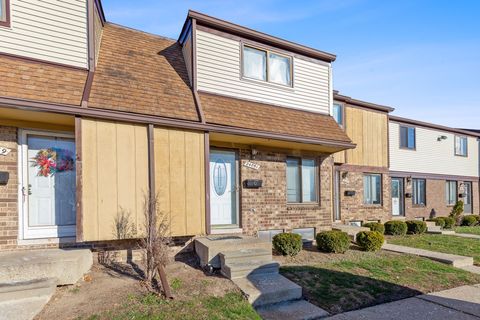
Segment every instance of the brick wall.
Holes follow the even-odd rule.
[[[320,181],[320,200],[318,204],[287,204],[286,187],[286,159],[289,153],[274,151],[260,151],[253,160],[249,149],[241,149],[240,154],[240,173],[241,181],[248,179],[263,179],[263,186],[259,189],[251,189],[241,188],[241,209],[242,226],[245,233],[253,235],[262,230],[282,229],[289,231],[294,228],[307,228],[314,227],[317,231],[331,228],[332,215],[331,202],[332,169],[333,161],[331,157],[323,156],[318,157]],[[250,161],[260,165],[259,171],[244,166],[245,162]]]
[[[18,157],[17,148],[17,128],[0,126],[0,146],[11,149],[11,152],[5,156],[0,155],[0,171],[7,172],[9,173],[9,182],[5,185],[0,185],[0,250],[5,250],[15,248],[17,244],[18,230],[18,199],[17,195],[18,185],[18,178],[17,161]]]
[[[446,193],[445,188],[446,180],[426,179],[426,206],[417,206],[413,205],[413,198],[406,198],[405,201],[406,213],[405,215],[407,220],[421,217],[424,218],[430,218],[434,211],[436,216],[448,216],[450,213],[453,207],[446,204]],[[478,182],[473,182],[472,186],[473,214],[479,214],[479,189]],[[412,182],[406,182],[406,193],[412,193]],[[464,181],[458,181],[458,187],[460,184]]]
[[[377,173],[382,174],[382,205],[368,205],[364,204],[364,196],[363,192],[364,188],[364,172],[348,171],[344,171],[340,170],[340,198],[341,220],[342,222],[355,221],[380,221],[384,222],[390,220],[391,214],[391,184],[389,175],[380,172],[368,171],[368,173]],[[345,196],[345,191],[354,191],[356,192],[355,196]]]

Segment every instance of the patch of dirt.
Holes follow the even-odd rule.
[[[147,294],[147,290],[141,284],[142,265],[121,263],[100,264],[96,263],[88,274],[75,285],[58,287],[55,294],[39,315],[34,319],[38,320],[49,319],[75,319],[84,318],[110,310],[127,303],[131,298]],[[176,300],[188,300],[203,293],[208,295],[221,297],[227,293],[238,290],[232,282],[218,274],[208,275],[199,267],[198,260],[194,254],[184,254],[167,266],[166,270],[169,283]]]

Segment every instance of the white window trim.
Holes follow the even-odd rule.
[[[382,174],[372,173],[365,173],[364,176],[364,185],[363,204],[367,206],[382,206],[383,204],[383,181]],[[372,196],[372,201],[371,203],[366,201],[367,199],[365,192],[365,178],[368,177],[374,177],[372,176],[377,176],[380,178],[380,182],[379,197],[380,203],[376,204],[377,203],[373,203],[373,198]]]
[[[455,156],[464,157],[468,157],[468,138],[467,136],[463,136],[455,135],[454,142],[454,150]],[[465,143],[466,151],[465,149],[466,153],[465,154],[457,153],[457,139],[465,139]]]
[[[245,80],[252,81],[258,83],[267,84],[273,86],[277,86],[280,88],[294,89],[294,57],[290,55],[273,50],[261,47],[262,46],[252,45],[247,43],[241,42],[240,51],[240,79]],[[244,75],[243,70],[244,56],[243,51],[244,53],[244,47],[246,47],[265,52],[266,54],[266,80],[261,80],[248,77]],[[269,55],[270,53],[287,58],[289,59],[290,63],[290,84],[283,84],[269,81]]]

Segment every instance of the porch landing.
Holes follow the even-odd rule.
[[[0,253],[0,320],[7,319],[29,320],[34,318],[43,308],[45,304],[49,301],[57,286],[62,285],[75,284],[91,268],[93,261],[92,252],[88,249],[73,249],[69,250],[55,249],[47,249],[45,250],[30,250],[6,252]]]

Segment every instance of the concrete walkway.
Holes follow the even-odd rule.
[[[480,239],[480,235],[472,234],[460,233],[456,233],[451,235],[465,238],[477,239]]]
[[[389,303],[376,306],[364,309],[340,314],[326,319],[332,320],[387,320],[391,319],[414,320],[443,319],[470,320],[480,320],[480,285],[473,286],[464,286],[448,290]]]

